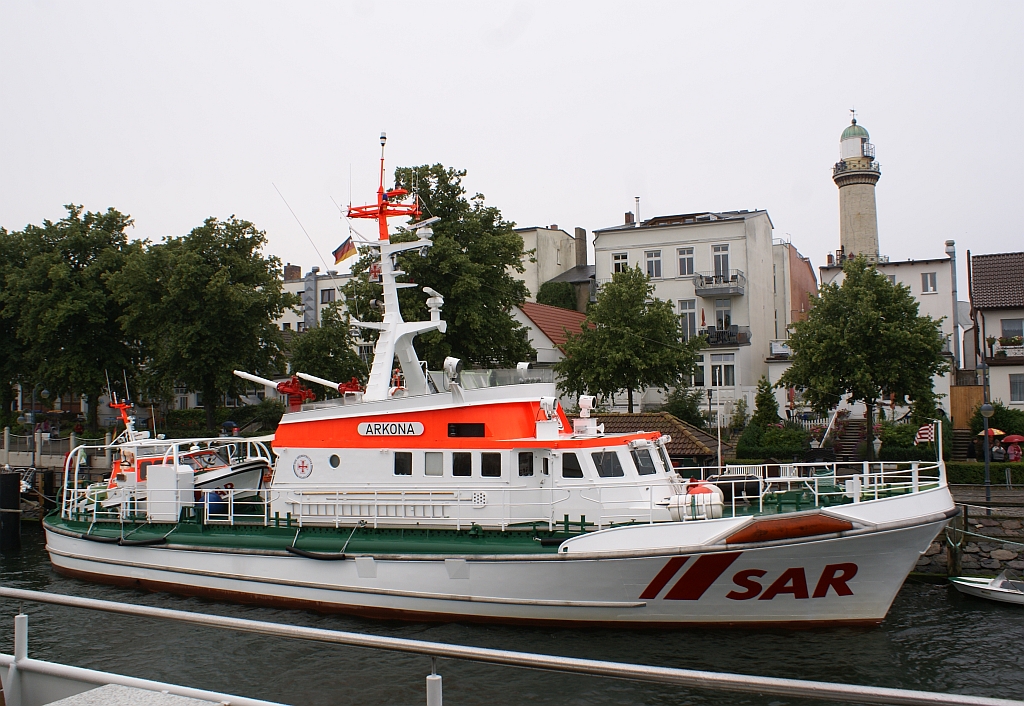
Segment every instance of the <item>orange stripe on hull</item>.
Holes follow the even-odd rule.
[[[753,543],[796,538],[847,531],[853,528],[853,523],[819,514],[765,519],[760,519],[739,530],[727,538],[726,544]]]

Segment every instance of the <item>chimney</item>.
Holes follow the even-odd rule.
[[[301,267],[297,265],[292,265],[291,263],[287,263],[284,268],[284,281],[291,281],[301,279]]]
[[[553,230],[559,230],[559,228],[557,224],[552,224],[548,226],[548,229]]]
[[[634,223],[634,215],[631,211],[625,213],[625,225],[629,225]]]
[[[586,230],[576,226],[574,238],[575,242],[576,266],[581,267],[587,266],[588,262],[588,254],[587,247]]]

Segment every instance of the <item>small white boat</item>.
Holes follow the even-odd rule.
[[[1024,605],[1024,580],[1010,576],[1007,571],[1004,571],[992,579],[977,577],[953,577],[949,579],[955,588],[963,594],[1013,604]]]

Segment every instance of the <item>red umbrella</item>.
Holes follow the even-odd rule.
[[[1004,443],[1019,443],[1024,442],[1024,436],[1016,434],[1006,436],[1003,440]]]

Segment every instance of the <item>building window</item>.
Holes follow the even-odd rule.
[[[303,332],[306,330],[306,326],[304,321],[302,322],[297,322],[296,327],[296,331],[299,332]]]
[[[888,280],[890,284],[895,286],[896,282],[896,276],[891,274],[887,275],[885,275]]]
[[[282,326],[282,331],[289,330],[291,330],[291,323],[289,322],[284,322],[286,323],[282,323],[281,328]]]
[[[703,363],[703,356],[700,356],[697,363],[694,368],[693,381],[693,387],[705,387],[705,369]]]
[[[412,476],[412,452],[394,452],[394,475],[399,475]]]
[[[646,265],[646,269],[648,277],[655,278],[661,278],[662,274],[661,261],[661,250],[645,251]]]
[[[618,273],[626,271],[628,268],[628,253],[612,253],[613,273]]]
[[[731,324],[731,299],[715,299],[716,327],[720,330],[728,329]]]
[[[682,336],[683,340],[688,340],[696,335],[697,331],[696,324],[696,300],[678,300],[680,315],[680,323]]]
[[[330,289],[325,289],[320,292],[321,296],[320,303],[323,304],[331,303],[335,301],[336,290],[332,288]]]
[[[691,247],[677,249],[678,256],[679,274],[681,276],[692,275],[694,272],[694,249]]]
[[[472,453],[468,452],[452,452],[452,475],[458,477],[467,477],[471,476],[472,462]]]
[[[937,292],[937,288],[936,273],[932,272],[930,273],[922,273],[921,277],[922,281],[922,293],[933,293]]]
[[[1010,398],[1011,403],[1024,403],[1024,374],[1009,374]]]
[[[1001,319],[1001,333],[1002,337],[1019,337],[1024,336],[1024,319]]]
[[[730,387],[735,386],[735,368],[734,364],[735,354],[711,354],[711,385],[715,387],[725,386]]]
[[[714,267],[716,277],[728,277],[729,271],[729,263],[728,244],[713,246]]]
[[[443,472],[443,452],[425,452],[424,457],[424,476],[442,476]]]
[[[481,455],[481,477],[501,477],[501,453],[483,452]]]
[[[358,354],[360,358],[364,363],[369,364],[372,362],[374,348],[372,344],[360,344],[358,347]]]

